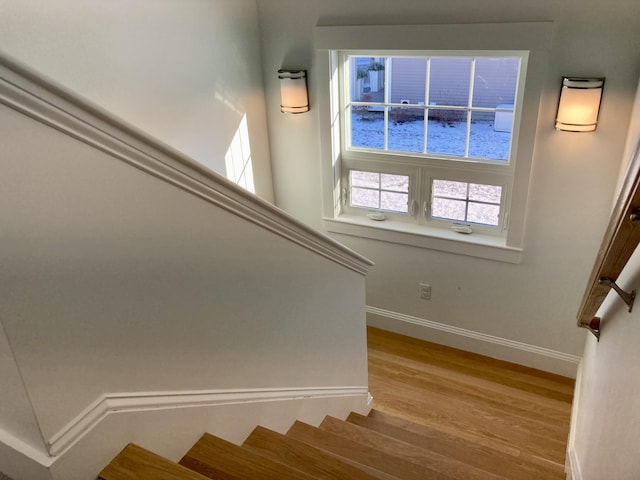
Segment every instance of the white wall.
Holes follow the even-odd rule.
[[[576,313],[608,216],[627,129],[631,105],[640,66],[637,51],[640,34],[640,3],[627,1],[542,0],[538,2],[523,2],[455,0],[450,2],[364,1],[260,0],[258,4],[276,204],[313,226],[322,227],[321,165],[318,108],[314,108],[318,75],[313,44],[314,25],[404,24],[554,21],[554,37],[542,98],[534,154],[523,262],[516,265],[353,237],[335,236],[377,263],[367,280],[367,304],[384,310],[576,356],[581,354],[586,333],[574,327]],[[607,76],[598,131],[585,135],[558,132],[553,129],[561,75]],[[282,116],[276,112],[279,98],[276,70],[284,66],[310,69],[311,112],[303,116]],[[418,282],[430,282],[434,293],[430,303],[418,299]],[[386,323],[405,329],[393,318]],[[502,352],[502,358],[514,359],[518,356]],[[547,369],[544,362],[531,364]],[[423,336],[433,337],[428,329]]]
[[[44,454],[45,450],[43,441],[25,389],[23,385],[18,367],[14,359],[9,342],[0,323],[0,376],[3,385],[0,393],[0,438],[4,437],[1,433],[7,433],[17,440],[33,446]]]
[[[640,361],[640,314],[636,307],[632,313],[628,313],[626,306],[617,296],[610,294],[599,313],[602,319],[600,343],[593,338],[588,338],[581,366],[578,387],[575,394],[573,418],[569,447],[573,480],[598,480],[603,479],[634,480],[640,477],[640,460],[637,449],[640,444],[640,378],[638,372]],[[640,250],[636,250],[617,282],[626,291],[640,288]]]
[[[0,4],[0,49],[147,132],[217,172],[225,175],[225,155],[245,115],[248,126],[256,194],[272,202],[273,195],[261,71],[256,5],[254,0],[118,0],[91,2],[79,0],[3,0]]]
[[[0,429],[38,452],[21,451],[37,464],[50,466],[54,480],[91,479],[129,441],[135,440],[179,458],[203,432],[221,433],[237,440],[260,421],[286,428],[299,416],[317,418],[319,412],[336,414],[367,405],[367,376],[363,270],[329,257],[333,247],[352,260],[357,257],[319,236],[308,234],[308,243],[290,241],[284,232],[295,223],[266,203],[236,191],[217,176],[204,177],[178,157],[173,157],[133,136],[114,142],[123,133],[106,121],[91,127],[97,120],[41,90],[33,98],[12,87],[13,78],[1,82],[0,128],[3,150],[0,213],[0,275],[2,334],[0,346],[3,385]],[[186,181],[181,189],[163,179],[172,174],[164,172],[167,165],[217,193],[203,199],[203,190]],[[6,438],[0,435],[0,469],[18,480],[30,480],[29,474],[4,461]],[[241,206],[246,199],[252,212],[271,212],[250,222]],[[221,422],[219,410],[236,402],[235,415]],[[143,158],[160,169],[152,175],[137,167]],[[282,229],[277,234],[270,229],[270,219]],[[225,209],[215,205],[216,198],[226,199]],[[161,424],[170,435],[158,436]],[[42,454],[43,439],[48,451]]]
[[[569,447],[573,480],[599,480],[603,479],[634,480],[640,477],[640,459],[637,454],[640,443],[640,380],[638,369],[640,362],[640,314],[637,308],[630,314],[618,296],[610,295],[600,311],[602,332],[599,343],[593,337],[587,340],[580,372],[579,388],[575,394],[572,428]],[[637,250],[617,282],[624,289],[631,290],[640,288],[640,250]]]
[[[37,129],[11,125],[12,136],[2,141],[6,155],[2,175],[8,185],[3,191],[2,223],[6,241],[2,252],[3,322],[45,438],[50,438],[100,395],[109,392],[200,390],[211,388],[243,388],[366,384],[364,347],[344,345],[357,327],[347,321],[351,307],[338,314],[345,322],[341,333],[328,327],[323,315],[312,312],[328,312],[327,299],[334,305],[344,305],[348,294],[339,288],[359,275],[341,274],[341,268],[298,247],[291,247],[287,241],[141,172],[113,160],[99,152],[87,149],[80,155],[74,142],[43,127]],[[35,136],[42,140],[32,148],[26,147]],[[354,359],[353,370],[341,368]],[[357,360],[350,357],[355,351],[363,356]],[[322,284],[309,293],[309,284]]]
[[[640,459],[637,454],[640,443],[640,376],[638,370],[640,363],[640,311],[636,306],[630,314],[626,306],[615,293],[611,291],[599,311],[602,333],[598,343],[590,335],[587,341],[576,388],[568,453],[573,480],[596,480],[608,478],[623,480],[634,480],[640,477]],[[640,248],[636,250],[616,282],[626,291],[640,290]],[[639,83],[623,164],[622,173],[640,143],[640,87]]]

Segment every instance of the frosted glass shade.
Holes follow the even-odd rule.
[[[575,78],[565,77],[563,79],[555,127],[556,129],[564,131],[581,132],[590,132],[596,129],[604,81],[604,78]]]
[[[306,70],[278,70],[279,75],[281,92],[281,111],[284,113],[303,113],[309,111],[309,105],[307,87],[306,74]]]

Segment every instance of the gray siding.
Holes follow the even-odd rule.
[[[414,58],[393,58],[390,63],[390,103],[401,103],[402,100],[407,100],[412,104],[425,103],[426,71],[426,59]]]
[[[512,59],[478,59],[476,63],[472,106],[494,108],[500,105],[513,105],[515,100],[514,96],[517,79],[517,61]],[[431,61],[428,103],[432,105],[466,106],[468,101],[471,66],[471,60],[467,58],[435,58]],[[391,103],[399,103],[406,101],[412,104],[423,104],[427,99],[425,88],[427,66],[425,58],[393,58],[389,63],[389,83],[390,93],[389,98]]]

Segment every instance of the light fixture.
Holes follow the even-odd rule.
[[[555,128],[562,131],[581,132],[587,132],[594,131],[596,127],[604,82],[605,78],[587,78],[563,77]]]
[[[281,111],[284,113],[303,113],[309,111],[309,106],[306,75],[306,70],[288,70],[282,69],[278,71],[280,81],[281,93]]]

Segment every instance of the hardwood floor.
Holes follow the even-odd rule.
[[[294,480],[564,480],[564,459],[569,426],[573,380],[371,328],[368,332],[369,388],[374,397],[374,409],[366,416],[352,412],[345,421],[327,415],[318,427],[297,420],[284,435],[258,426],[240,446],[206,433],[201,437],[177,464],[130,443],[100,474],[100,480],[131,480],[145,478],[160,480]]]
[[[377,429],[381,433],[418,446],[460,462],[513,479],[564,479],[564,465],[574,380],[376,329],[368,328],[369,387],[374,399],[374,411],[367,417],[351,415],[348,422]]]

